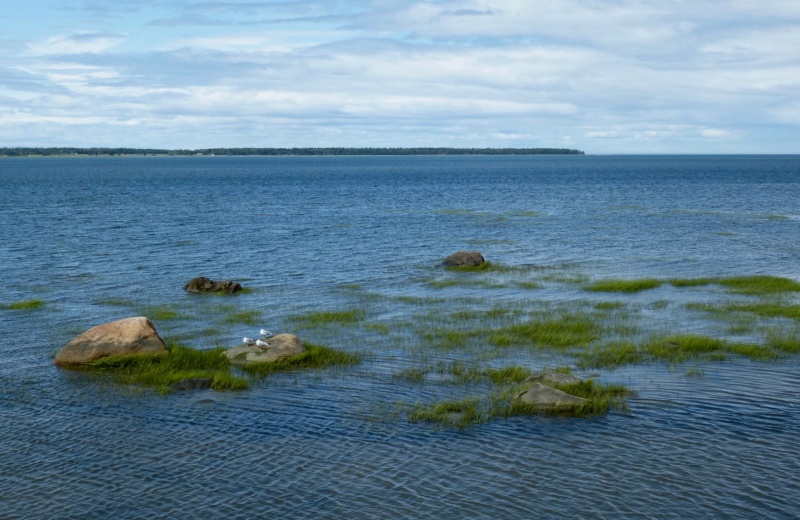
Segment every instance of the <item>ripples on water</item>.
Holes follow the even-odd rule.
[[[74,335],[95,324],[129,315],[131,308],[101,303],[116,298],[142,304],[208,305],[180,289],[189,278],[199,275],[240,280],[255,292],[223,303],[264,309],[268,327],[286,328],[290,314],[349,306],[353,293],[441,297],[455,302],[488,294],[491,301],[568,301],[592,298],[582,291],[548,285],[537,291],[457,287],[435,290],[420,282],[443,256],[461,248],[479,249],[491,260],[510,265],[560,266],[567,263],[588,277],[695,277],[766,273],[800,280],[800,160],[796,157],[355,157],[347,158],[169,158],[0,160],[0,263],[4,279],[0,302],[42,298],[46,308],[28,312],[0,311],[0,463],[0,518],[242,518],[267,517],[320,518],[683,517],[794,518],[800,514],[795,498],[800,490],[800,379],[796,358],[772,364],[738,360],[715,364],[694,363],[704,377],[687,377],[686,367],[637,366],[602,372],[603,379],[629,385],[638,392],[626,412],[590,419],[519,417],[460,431],[379,419],[395,403],[434,398],[439,390],[396,380],[391,373],[409,364],[408,351],[371,337],[350,338],[331,330],[311,331],[314,341],[373,353],[359,367],[275,376],[242,393],[177,392],[165,397],[52,366],[52,354]],[[193,336],[194,346],[232,345],[252,327],[234,325],[213,340]],[[624,298],[646,306],[665,298],[681,303],[681,293],[667,288]],[[390,298],[372,305],[388,319],[411,319],[414,313]],[[189,337],[204,323],[180,321],[156,324],[160,330]],[[681,327],[680,319],[654,312],[652,319]],[[551,360],[524,359],[533,369]]]

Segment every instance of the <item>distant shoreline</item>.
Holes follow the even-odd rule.
[[[184,150],[137,148],[84,148],[62,147],[0,147],[0,157],[101,157],[124,156],[154,156],[161,157],[184,156],[429,156],[444,155],[457,156],[480,155],[585,155],[582,150],[561,148],[451,148],[441,147],[419,148],[351,148],[337,147],[315,148],[215,148]]]

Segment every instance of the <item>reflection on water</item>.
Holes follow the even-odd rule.
[[[549,517],[797,517],[800,513],[794,498],[800,490],[800,372],[796,357],[768,364],[739,359],[718,363],[654,364],[578,373],[635,388],[628,411],[590,419],[518,417],[460,431],[404,421],[396,405],[467,392],[459,385],[409,382],[394,376],[405,367],[459,357],[459,351],[429,351],[415,341],[416,326],[433,326],[440,311],[603,304],[612,310],[616,300],[643,330],[727,335],[732,325],[686,309],[685,303],[743,299],[718,286],[680,289],[669,286],[630,295],[589,293],[580,289],[588,280],[610,277],[700,277],[766,273],[800,280],[797,208],[800,162],[796,157],[593,157],[221,158],[49,159],[0,161],[0,261],[4,278],[0,303],[42,298],[45,307],[30,311],[0,310],[0,413],[0,518],[85,518],[424,517],[452,518]],[[231,346],[253,327],[220,322],[220,307],[261,311],[267,329],[291,330],[294,315],[319,310],[367,308],[373,327],[324,327],[299,330],[309,340],[368,354],[359,367],[276,375],[241,393],[178,392],[165,396],[52,366],[52,353],[85,328],[163,304],[184,312],[190,319],[156,322],[162,334],[180,336],[193,347]],[[448,253],[473,246],[494,262],[525,269],[486,276],[491,283],[451,284],[435,264]],[[234,298],[195,298],[181,291],[186,280],[199,275],[244,281],[254,292]],[[484,364],[518,363],[536,369],[565,359],[535,352],[484,353],[474,345],[468,353]],[[759,338],[761,319],[746,333]]]

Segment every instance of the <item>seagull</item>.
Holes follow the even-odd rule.
[[[260,333],[263,337],[268,338],[275,335],[274,333],[268,330],[262,328],[260,331]]]
[[[257,340],[255,344],[259,347],[269,347],[269,344],[266,342],[261,340]]]
[[[251,344],[254,340],[251,339],[247,337],[244,337],[243,340],[244,343],[247,344]]]

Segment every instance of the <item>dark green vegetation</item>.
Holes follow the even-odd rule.
[[[591,379],[573,384],[553,385],[566,393],[589,400],[586,404],[575,407],[555,409],[548,409],[516,402],[513,397],[526,387],[522,382],[532,374],[528,369],[514,365],[500,369],[473,370],[472,374],[477,379],[487,379],[492,387],[486,395],[439,401],[429,404],[415,404],[408,412],[408,420],[412,422],[424,421],[461,428],[488,422],[494,419],[533,414],[558,415],[577,417],[586,417],[605,414],[612,409],[625,409],[625,398],[632,393],[625,386],[600,384]],[[464,381],[464,371],[462,365],[456,364],[449,367]]]
[[[13,310],[29,310],[38,309],[44,306],[45,302],[40,299],[31,299],[29,300],[19,301],[6,304],[0,304],[0,309]]]
[[[745,294],[754,295],[777,294],[791,292],[800,292],[800,283],[786,278],[777,277],[771,276],[760,275],[756,276],[747,276],[723,278],[719,279],[718,283],[731,289],[738,293]]]
[[[298,326],[303,327],[315,327],[327,325],[354,325],[363,320],[366,312],[362,309],[351,309],[342,311],[323,311],[313,312],[302,315],[291,316],[289,320]]]
[[[171,341],[168,345],[169,354],[155,356],[147,355],[132,355],[107,357],[91,363],[87,368],[93,371],[102,372],[111,374],[121,382],[153,387],[162,392],[169,392],[174,384],[184,379],[205,378],[213,378],[211,388],[215,390],[237,390],[249,388],[250,384],[245,378],[233,376],[228,359],[223,355],[223,348],[202,351],[193,349]]]
[[[399,155],[403,156],[416,155],[584,155],[581,150],[558,148],[458,148],[436,147],[398,148],[349,148],[339,147],[317,148],[212,148],[188,150],[180,149],[176,150],[148,148],[91,148],[57,147],[40,148],[36,147],[14,147],[12,148],[0,148],[0,156],[14,157],[35,156],[78,156],[157,155],[180,156],[210,155],[221,156],[227,155],[240,156],[322,156],[385,155]]]
[[[584,286],[584,290],[598,292],[624,292],[629,293],[642,291],[657,288],[663,283],[661,280],[648,278],[646,279],[627,280],[613,279],[601,280]]]
[[[250,387],[250,380],[242,375],[236,375],[224,353],[224,349],[196,350],[170,340],[168,344],[169,353],[164,355],[132,355],[107,357],[91,363],[86,369],[97,372],[110,374],[123,383],[153,387],[163,393],[171,391],[176,383],[187,379],[208,378],[212,379],[211,388],[218,391],[231,390],[242,390]],[[244,367],[242,371],[244,375],[263,377],[274,373],[306,368],[322,368],[334,365],[358,364],[360,358],[353,354],[344,353],[324,346],[309,344],[305,344],[306,352],[271,363],[260,363]]]
[[[310,368],[322,368],[334,365],[353,365],[359,363],[360,357],[356,355],[335,350],[324,346],[305,343],[306,351],[300,354],[279,360],[274,362],[262,363],[256,363],[243,367],[243,371],[249,374],[263,376],[278,372],[282,372],[290,370]]]

